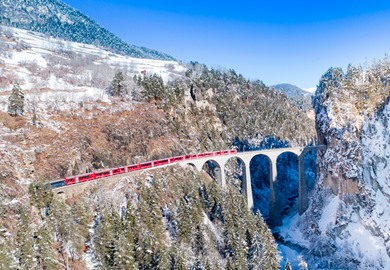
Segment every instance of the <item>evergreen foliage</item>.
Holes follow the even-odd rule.
[[[124,98],[127,94],[127,85],[125,84],[125,80],[122,72],[121,71],[117,71],[115,74],[113,79],[109,88],[109,93],[111,96]]]
[[[290,263],[288,259],[287,260],[285,266],[285,270],[292,270],[291,264]]]
[[[276,92],[265,85],[260,81],[250,81],[239,75],[233,70],[223,71],[208,68],[197,63],[191,63],[188,67],[185,78],[177,79],[165,84],[158,75],[139,76],[134,79],[141,88],[140,99],[144,101],[152,101],[165,111],[172,127],[177,132],[183,132],[179,137],[187,138],[194,127],[188,126],[182,126],[193,122],[188,120],[192,115],[197,119],[196,128],[202,132],[198,143],[207,150],[224,147],[219,143],[223,142],[228,145],[236,145],[241,149],[243,142],[251,148],[262,147],[261,142],[266,141],[269,136],[282,140],[299,144],[307,144],[314,135],[314,122],[308,118],[299,106],[293,105],[285,94]],[[186,91],[190,92],[191,100],[183,99]],[[222,123],[222,133],[214,128]],[[183,116],[183,107],[190,114]],[[196,104],[208,104],[201,107]],[[202,118],[209,120],[202,122]],[[251,146],[250,141],[254,141]]]
[[[249,211],[239,188],[233,185],[225,191],[212,179],[198,174],[191,170],[177,170],[169,167],[167,172],[158,171],[153,175],[148,175],[145,180],[139,180],[137,192],[126,193],[126,204],[92,203],[94,196],[101,196],[100,189],[74,202],[64,202],[54,197],[50,190],[35,184],[30,186],[31,207],[44,210],[38,227],[32,227],[25,210],[21,212],[17,239],[18,249],[16,255],[19,265],[31,269],[38,267],[44,269],[71,268],[82,261],[88,251],[96,267],[100,269],[213,269],[279,269],[279,255],[272,235],[259,213],[255,216]]]
[[[38,263],[39,269],[49,270],[56,269],[58,262],[55,257],[55,252],[53,248],[52,237],[49,233],[50,231],[46,224],[45,226],[40,227],[37,232],[36,235],[36,258]]]
[[[220,265],[226,265],[225,269],[277,269],[279,265],[279,255],[272,235],[260,215],[256,217],[249,211],[241,194],[237,189],[230,189],[228,193],[224,194],[221,189],[212,182],[205,183],[204,179],[194,174],[187,174],[188,181],[184,183],[177,182],[159,175],[148,176],[147,182],[140,185],[138,198],[135,204],[128,199],[127,208],[122,218],[117,213],[121,210],[110,207],[101,212],[94,241],[95,251],[102,268],[117,269],[188,269],[221,269]],[[210,221],[213,216],[213,227],[215,232],[210,231],[211,227],[205,223],[205,217]],[[177,234],[171,234],[170,229],[175,223],[177,227]],[[221,208],[220,213],[216,213],[216,208]]]
[[[175,60],[172,56],[161,52],[143,47],[139,47],[128,44],[104,28],[103,28],[90,18],[61,1],[28,0],[30,1],[17,0],[15,1],[4,1],[0,2],[0,24],[38,32],[58,38],[80,43],[91,44],[107,49],[114,52],[138,58],[156,59],[165,60]]]
[[[350,114],[345,113],[345,111],[352,112],[357,115],[371,114],[381,107],[390,94],[389,82],[390,68],[390,59],[387,55],[385,58],[376,61],[364,69],[360,66],[356,67],[349,65],[346,71],[340,68],[330,68],[323,74],[319,82],[316,93],[313,97],[312,102],[317,117],[321,115],[321,111],[331,104],[332,110],[336,113],[338,117],[346,117]],[[327,127],[321,125],[321,132],[325,132]]]
[[[15,269],[11,252],[11,245],[10,247],[9,243],[1,243],[0,246],[0,269],[5,270],[11,270]]]
[[[27,270],[31,270],[36,269],[36,264],[34,260],[34,253],[35,255],[34,246],[34,238],[32,230],[30,226],[30,220],[28,214],[25,209],[22,208],[20,211],[20,215],[18,227],[17,238],[17,244],[18,248],[17,252],[17,256],[19,267]]]
[[[50,188],[44,184],[38,183],[34,183],[29,186],[29,193],[31,201],[31,204],[39,208],[48,208],[52,202],[53,200],[53,194]]]
[[[12,116],[14,116],[23,115],[24,111],[24,94],[19,85],[18,84],[14,84],[12,91],[9,97],[8,104],[8,113]]]

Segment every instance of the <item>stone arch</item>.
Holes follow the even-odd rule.
[[[186,164],[194,168],[194,169],[199,171],[199,170],[195,163],[189,162],[186,163]]]
[[[270,199],[270,190],[272,179],[272,161],[269,156],[263,154],[259,154],[254,156],[250,159],[249,166],[249,172],[252,191],[253,197],[253,211],[260,211],[264,219],[269,223]]]
[[[280,213],[282,217],[286,215],[293,209],[298,207],[299,202],[300,172],[299,167],[300,161],[299,163],[300,158],[298,154],[291,151],[286,151],[281,153],[277,156],[276,163],[277,174],[275,183],[274,188],[278,206],[280,209]]]
[[[202,167],[202,171],[203,170],[209,174],[210,176],[211,177],[216,180],[218,184],[222,185],[223,183],[223,173],[220,165],[216,160],[210,159],[203,163]]]
[[[235,157],[228,158],[224,164],[224,169],[223,173],[224,173],[226,178],[234,181],[227,184],[230,185],[228,184],[235,186],[239,189],[241,193],[243,193],[247,194],[246,189],[246,180],[247,174],[246,169],[246,165],[243,159],[239,157],[235,156]]]

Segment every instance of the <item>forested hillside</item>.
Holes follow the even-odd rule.
[[[88,44],[93,44],[114,52],[138,58],[169,60],[173,60],[173,57],[161,52],[143,47],[139,47],[128,44],[115,35],[99,25],[87,16],[59,0],[31,0],[27,1],[21,0],[4,0],[0,2],[0,24],[43,33],[47,36],[50,36],[70,41]]]
[[[32,184],[30,188],[31,205],[22,207],[18,211],[16,236],[9,238],[7,244],[2,243],[1,269],[11,269],[12,261],[11,250],[15,250],[14,256],[17,261],[16,269],[84,269],[88,268],[105,269],[278,269],[279,257],[273,237],[260,215],[255,216],[249,212],[243,199],[233,185],[226,193],[209,178],[188,169],[175,167],[123,177],[119,182],[107,186],[99,185],[77,197],[65,200]]]
[[[198,63],[190,63],[186,66],[172,61],[143,60],[115,55],[93,46],[61,41],[14,28],[4,27],[0,32],[1,45],[0,62],[0,239],[0,269],[132,269],[133,265],[142,269],[192,269],[240,269],[275,268],[279,261],[274,241],[263,220],[268,214],[254,216],[244,203],[241,187],[242,170],[238,161],[233,159],[227,166],[229,189],[222,192],[211,175],[195,172],[190,168],[176,167],[142,174],[128,175],[107,186],[100,182],[87,188],[81,193],[63,195],[43,190],[42,183],[67,176],[172,156],[231,148],[235,146],[240,150],[246,150],[275,147],[305,145],[314,140],[314,121],[285,95],[271,90],[260,81],[247,80],[233,70],[215,70]],[[256,184],[260,179],[258,163],[253,165],[256,198],[255,209],[263,210],[261,203],[268,200],[266,186]],[[295,186],[283,203],[285,208],[295,202]],[[295,170],[292,165],[286,170]]]
[[[179,167],[137,176],[127,176],[107,190],[99,186],[65,200],[37,188],[36,184],[69,175],[180,154],[229,148],[236,145],[243,150],[282,144],[304,144],[310,141],[310,126],[301,123],[313,123],[298,108],[290,104],[286,96],[272,91],[259,81],[249,81],[232,71],[217,71],[198,64],[192,64],[184,77],[164,83],[159,76],[116,77],[109,89],[110,102],[74,102],[63,100],[53,112],[50,101],[38,100],[33,107],[26,106],[24,115],[15,117],[1,113],[1,156],[2,213],[1,225],[3,233],[2,265],[30,269],[48,264],[49,269],[62,269],[66,264],[72,269],[94,268],[111,269],[117,265],[125,269],[133,264],[144,269],[154,265],[159,269],[165,269],[166,265],[175,265],[173,269],[208,269],[250,267],[256,260],[256,265],[278,265],[278,258],[273,239],[261,217],[249,213],[241,195],[240,185],[231,179],[228,193],[223,193],[210,178]],[[26,95],[26,104],[34,96]],[[114,190],[123,190],[120,196]],[[119,85],[124,88],[111,90]]]

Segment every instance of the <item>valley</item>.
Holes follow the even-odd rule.
[[[386,269],[390,266],[389,226],[390,213],[389,172],[389,97],[390,59],[386,56],[362,66],[349,65],[346,69],[330,68],[321,75],[315,92],[310,93],[288,83],[269,85],[258,79],[250,79],[232,69],[205,65],[196,61],[180,61],[165,53],[128,44],[79,11],[60,1],[18,1],[14,6],[12,1],[1,1],[0,20],[0,269],[238,269]],[[61,181],[61,187],[48,188],[47,183],[54,180]]]

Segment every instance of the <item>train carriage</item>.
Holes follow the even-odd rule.
[[[212,152],[208,152],[197,154],[192,154],[162,159],[159,160],[126,166],[95,172],[79,175],[67,177],[63,179],[56,180],[49,183],[52,188],[56,188],[64,186],[72,185],[97,179],[134,171],[165,165],[172,163],[176,163],[181,161],[200,158],[216,156],[234,154],[238,154],[236,149],[231,150],[224,150]]]

